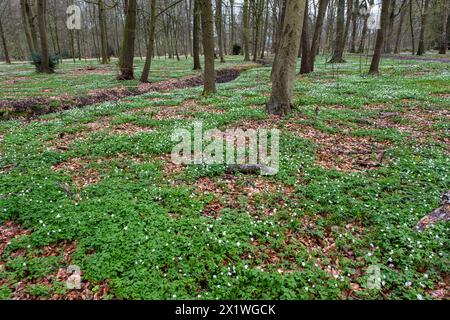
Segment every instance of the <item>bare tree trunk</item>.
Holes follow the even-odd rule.
[[[2,42],[3,49],[4,53],[5,61],[7,64],[11,64],[11,60],[10,59],[8,50],[7,45],[3,28],[3,23],[2,25],[1,16],[0,18],[0,35]]]
[[[353,14],[353,0],[347,0],[347,13],[346,17],[345,30],[342,44],[344,51],[346,46],[349,32]]]
[[[101,64],[108,64],[109,62],[108,52],[107,35],[105,17],[105,7],[104,0],[98,0],[98,8],[99,26],[100,30],[101,50]]]
[[[233,48],[236,42],[235,22],[234,4],[234,0],[231,0],[229,1],[230,5],[230,48],[231,52],[233,52]]]
[[[345,15],[345,0],[338,0],[337,14],[336,31],[334,43],[333,48],[333,55],[329,63],[340,63],[344,62],[343,55],[344,48],[343,45],[345,30],[344,31]]]
[[[403,0],[403,2],[401,6],[400,18],[398,27],[397,31],[395,44],[394,53],[397,54],[400,52],[401,48],[402,28],[403,28],[404,20],[406,15],[407,9],[406,11],[405,5],[407,0]]]
[[[37,0],[37,10],[38,26],[40,38],[41,50],[41,67],[39,71],[43,73],[50,73],[52,72],[49,66],[49,56],[47,38],[46,24],[45,13],[46,0]]]
[[[243,22],[243,28],[242,33],[243,43],[244,57],[244,61],[250,61],[250,55],[249,50],[250,52],[249,43],[249,0],[244,0],[243,7],[243,18],[242,16]]]
[[[216,5],[215,20],[216,30],[218,38],[218,44],[219,50],[220,62],[223,63],[225,62],[224,55],[224,42],[223,37],[222,16],[222,0],[216,0]]]
[[[150,28],[148,43],[145,63],[141,77],[140,81],[146,83],[144,82],[148,82],[149,75],[153,54],[155,38],[155,33],[157,20],[156,13],[156,0],[150,0],[150,8],[151,12],[150,13],[151,17]]]
[[[359,0],[355,0],[352,16],[352,31],[350,43],[350,51],[351,53],[355,53],[356,51],[356,38],[358,21],[359,11]]]
[[[200,0],[194,0],[194,8],[193,29],[193,55],[194,65],[193,69],[196,70],[201,70],[200,55],[200,23],[201,15]]]
[[[441,28],[442,28],[441,33],[441,37],[439,54],[446,54],[446,52],[448,45],[448,40],[447,31],[448,33],[447,27],[449,12],[450,1],[448,0],[442,0],[443,2],[443,12]]]
[[[418,49],[417,54],[418,55],[423,55],[425,52],[425,32],[428,20],[428,14],[429,2],[430,1],[426,0],[425,1],[424,5],[422,5],[421,10],[421,24]]]
[[[392,39],[394,32],[394,24],[395,18],[396,0],[391,0],[390,10],[389,17],[389,21],[386,34],[385,47],[385,52],[388,53],[392,53]]]
[[[124,30],[123,35],[123,40],[120,61],[120,71],[121,73],[118,77],[119,80],[130,80],[134,79],[134,69],[133,71],[134,59],[135,43],[136,27],[137,5],[136,0],[128,0],[128,4],[126,12],[126,18]]]
[[[379,31],[378,29],[374,53],[369,72],[369,74],[379,74],[379,67],[384,41],[389,16],[389,12],[390,0],[382,0],[381,19],[381,23]]]
[[[285,0],[285,5],[282,22],[282,27],[280,41],[275,58],[272,71],[272,91],[270,99],[267,105],[267,113],[282,116],[288,114],[292,109],[293,84],[295,77],[295,70],[297,54],[299,49],[301,33],[302,33],[303,20],[306,0]]]
[[[200,0],[201,6],[201,19],[203,40],[203,44],[205,59],[204,86],[203,96],[205,96],[216,92],[216,79],[214,62],[214,35],[213,30],[214,20],[213,16],[211,0]]]
[[[302,30],[301,43],[301,63],[300,74],[306,74],[311,72],[311,67],[310,65],[311,61],[310,55],[309,32],[309,25],[308,21],[309,17],[309,1],[306,1],[304,13]]]
[[[314,34],[312,40],[310,54],[310,60],[311,60],[309,64],[310,70],[310,72],[313,72],[314,70],[315,59],[320,45],[320,41],[322,33],[323,25],[328,4],[329,4],[329,0],[320,0],[319,2],[317,18],[316,19]]]
[[[23,25],[26,38],[28,47],[30,52],[30,54],[32,54],[36,51],[32,40],[29,28],[29,24],[27,20],[27,16],[25,6],[25,0],[20,0],[21,11],[22,23]]]
[[[415,37],[414,33],[413,16],[413,1],[411,0],[409,0],[409,17],[410,27],[412,42],[412,51],[413,55],[415,51]]]
[[[24,0],[24,3],[25,11],[29,25],[31,38],[33,43],[33,47],[35,52],[39,50],[39,46],[37,34],[35,24],[34,25],[33,13],[28,1],[29,0]]]
[[[265,11],[266,13],[265,18],[264,27],[262,35],[262,44],[260,54],[260,58],[263,59],[265,54],[266,48],[267,39],[268,35],[269,19],[269,1],[266,1],[266,7]]]

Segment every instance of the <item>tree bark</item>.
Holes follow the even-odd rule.
[[[156,0],[150,0],[150,13],[151,17],[150,28],[148,43],[145,63],[141,77],[140,81],[144,83],[148,82],[149,75],[153,54],[155,38],[156,25],[157,21],[156,12]]]
[[[396,4],[396,0],[391,0],[390,10],[389,17],[389,21],[386,34],[385,47],[385,53],[392,53],[392,37],[394,33],[394,23],[396,15],[395,14]]]
[[[383,0],[382,3],[381,16],[381,20],[380,29],[378,30],[374,52],[370,68],[369,73],[373,75],[379,74],[379,67],[384,41],[389,15],[390,0]]]
[[[3,28],[3,23],[2,25],[1,16],[0,19],[0,35],[2,42],[3,49],[4,53],[5,61],[7,64],[11,64],[11,60],[10,59],[7,45]]]
[[[196,70],[201,70],[200,55],[200,27],[201,11],[200,0],[194,0],[194,8],[193,29],[193,55],[194,65],[193,69]]]
[[[333,55],[329,63],[340,63],[344,62],[343,55],[344,48],[343,44],[345,32],[344,28],[345,18],[345,0],[338,0],[337,14],[336,31],[334,43],[333,48]]]
[[[29,4],[28,0],[24,0],[25,13],[26,13],[27,18],[30,30],[30,33],[33,44],[34,52],[39,51],[39,46],[36,28],[34,23],[33,14],[32,10]]]
[[[134,79],[134,72],[133,68],[134,62],[135,38],[136,32],[136,27],[137,5],[136,0],[128,0],[128,4],[126,14],[125,27],[124,27],[122,47],[120,61],[120,71],[121,73],[118,77],[119,80],[130,80]]]
[[[311,68],[310,66],[311,60],[310,55],[309,32],[309,25],[308,21],[309,13],[308,15],[309,7],[309,1],[306,1],[304,13],[302,30],[301,43],[301,61],[300,74],[306,74],[311,72]]]
[[[244,0],[243,7],[243,18],[242,16],[243,22],[243,28],[242,33],[243,43],[244,57],[244,61],[250,61],[250,55],[249,50],[250,52],[249,43],[249,0]]]
[[[29,25],[26,12],[25,5],[26,0],[20,0],[21,12],[22,22],[26,38],[28,47],[30,52],[30,54],[32,54],[36,51],[34,47],[33,41],[31,37],[31,34],[29,29]]]
[[[38,26],[40,39],[41,53],[41,67],[39,71],[43,73],[51,73],[49,65],[49,56],[47,38],[46,24],[45,13],[46,0],[37,0],[37,10]]]
[[[216,92],[216,82],[214,54],[214,35],[213,30],[214,20],[213,16],[211,0],[200,0],[201,6],[201,19],[203,40],[203,44],[205,60],[204,83],[204,88],[203,95],[206,96]]]
[[[353,14],[353,0],[347,0],[347,13],[346,17],[345,30],[342,44],[344,51],[346,46],[349,32]]]
[[[105,16],[105,7],[104,0],[98,0],[98,8],[99,26],[100,30],[101,50],[101,64],[108,64],[109,62],[108,49],[107,38],[107,34]]]
[[[418,49],[417,54],[419,56],[424,54],[426,49],[425,48],[425,31],[427,26],[428,18],[428,14],[429,2],[430,1],[426,0],[424,5],[421,8],[422,12],[421,13],[421,25],[420,32]]]
[[[400,52],[401,48],[402,29],[403,27],[404,21],[406,14],[407,10],[405,9],[405,5],[407,0],[403,0],[403,2],[401,6],[400,18],[398,27],[397,31],[395,44],[394,53],[397,54]]]
[[[449,12],[450,1],[448,0],[442,0],[443,2],[443,12],[441,28],[442,28],[441,32],[441,36],[439,54],[446,54],[447,49],[448,45],[448,39],[447,32],[448,32],[447,28]]]
[[[352,31],[350,43],[350,52],[352,53],[356,53],[356,38],[358,21],[359,11],[359,0],[355,0],[352,16]]]
[[[409,18],[411,37],[412,47],[412,51],[413,55],[415,51],[415,37],[414,33],[413,16],[413,1],[411,0],[409,0]]]
[[[314,33],[311,45],[310,56],[310,60],[311,60],[309,64],[310,70],[310,72],[313,72],[314,70],[315,59],[319,48],[323,25],[327,8],[329,1],[330,0],[320,0],[319,3],[318,12],[316,20]]]
[[[272,70],[272,91],[270,99],[267,105],[267,113],[282,116],[289,113],[292,109],[292,103],[293,87],[295,76],[296,57],[299,49],[306,0],[285,0],[285,7],[281,27],[281,35],[280,40]]]
[[[225,62],[224,53],[224,42],[223,37],[222,16],[222,0],[216,0],[216,4],[215,21],[217,35],[218,41],[219,52],[220,62],[223,63]]]

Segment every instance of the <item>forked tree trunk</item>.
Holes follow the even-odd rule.
[[[425,32],[427,25],[428,19],[428,15],[429,1],[425,0],[425,5],[420,9],[424,11],[421,12],[421,24],[418,49],[417,54],[418,55],[423,55],[425,52]]]
[[[200,25],[201,15],[200,0],[194,0],[194,8],[193,29],[193,55],[194,65],[193,69],[196,70],[201,70],[200,55]]]
[[[34,52],[39,51],[39,45],[38,40],[37,33],[34,21],[33,14],[32,10],[29,4],[28,0],[24,0],[24,4],[25,12],[27,17],[28,23],[30,29],[30,33],[33,44],[34,50]]]
[[[310,65],[311,61],[310,57],[309,30],[309,25],[308,21],[309,13],[308,15],[309,7],[309,1],[306,1],[304,13],[302,30],[301,43],[301,61],[300,74],[306,74],[311,72],[311,67]]]
[[[47,35],[45,19],[45,14],[46,0],[37,0],[37,10],[38,26],[40,38],[41,50],[41,67],[39,71],[45,73],[50,73],[52,72],[49,66],[49,56],[47,39]]]
[[[126,12],[126,18],[124,30],[123,35],[123,40],[120,61],[120,71],[121,73],[118,77],[119,80],[130,80],[134,79],[134,72],[133,67],[134,59],[135,39],[136,27],[137,5],[136,0],[128,0],[128,4]]]
[[[272,70],[272,91],[270,99],[267,105],[267,113],[282,116],[289,113],[292,109],[292,100],[296,61],[299,48],[302,30],[305,7],[306,0],[285,0],[284,12],[281,27],[281,34],[280,41],[275,58]]]
[[[329,1],[330,0],[320,0],[319,3],[318,12],[316,20],[314,33],[311,45],[310,56],[310,60],[311,60],[309,64],[310,68],[310,72],[313,72],[314,70],[315,59],[319,48],[323,25],[327,8]]]
[[[224,53],[224,45],[223,34],[222,13],[222,0],[216,0],[216,7],[215,22],[218,41],[219,53],[220,60],[223,64],[225,62]]]
[[[371,64],[370,69],[368,73],[374,75],[379,74],[379,66],[381,58],[382,51],[389,17],[389,9],[391,0],[383,0],[382,2],[381,17],[381,21],[380,28],[377,33],[376,44],[375,43],[374,53]]]
[[[343,57],[344,46],[343,45],[345,33],[344,26],[345,28],[345,0],[338,0],[337,14],[336,31],[333,48],[333,55],[329,63],[340,63],[344,62]]]
[[[446,52],[448,45],[448,40],[447,31],[448,33],[447,27],[449,12],[450,0],[442,0],[443,2],[443,12],[441,28],[442,28],[441,32],[441,36],[439,54],[446,54]]]
[[[145,63],[141,77],[140,81],[145,83],[148,82],[149,75],[153,54],[155,38],[156,25],[157,21],[156,10],[156,0],[150,0],[150,16],[151,14],[150,29],[148,43]]]
[[[213,27],[214,23],[211,0],[201,0],[201,20],[203,40],[203,44],[205,60],[204,83],[204,88],[203,95],[206,96],[212,93],[216,93],[216,87],[215,82],[216,82],[214,54],[214,36]]]

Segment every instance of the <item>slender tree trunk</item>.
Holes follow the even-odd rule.
[[[7,45],[3,28],[3,23],[2,25],[1,16],[0,19],[0,37],[2,41],[2,44],[4,53],[5,61],[7,64],[11,64],[11,60],[10,59]]]
[[[343,45],[345,30],[344,31],[345,15],[345,0],[338,0],[337,14],[336,31],[334,43],[333,48],[333,55],[329,63],[340,63],[344,62],[343,55],[344,48]]]
[[[392,39],[394,32],[395,13],[396,5],[396,0],[391,0],[390,10],[389,17],[389,21],[386,34],[385,45],[385,53],[392,53]]]
[[[272,90],[270,99],[267,105],[267,113],[282,116],[288,114],[292,109],[293,84],[295,77],[295,70],[297,55],[299,49],[306,0],[285,0],[285,5],[282,22],[282,27],[280,41],[275,58],[272,71]]]
[[[412,47],[412,51],[413,55],[415,51],[415,36],[414,32],[413,15],[413,1],[411,0],[409,0],[409,19],[411,35]]]
[[[194,10],[193,31],[193,50],[194,70],[201,70],[200,55],[200,29],[201,9],[200,0],[194,0]]]
[[[356,53],[356,39],[358,22],[359,12],[359,0],[355,0],[352,16],[352,31],[350,43],[350,52],[352,53]]]
[[[233,48],[236,42],[235,22],[234,4],[234,0],[231,0],[229,1],[230,5],[230,48],[231,52],[233,52]]]
[[[345,30],[342,44],[344,51],[346,46],[349,32],[352,20],[353,12],[353,0],[347,0],[347,12],[346,17]]]
[[[34,21],[33,14],[32,10],[29,4],[28,0],[24,0],[25,13],[26,13],[27,18],[30,30],[30,33],[33,44],[34,52],[39,51],[40,47],[39,46],[38,40],[37,33]]]
[[[205,59],[204,86],[203,96],[205,96],[216,92],[216,79],[214,62],[214,35],[213,30],[214,20],[213,16],[211,0],[200,0],[201,6],[201,19],[203,40],[203,44]]]
[[[32,40],[29,28],[25,6],[25,0],[20,0],[21,12],[22,22],[29,50],[30,54],[32,54],[36,51]]]
[[[404,21],[407,11],[405,7],[406,1],[408,0],[403,0],[403,2],[401,6],[400,18],[397,31],[395,44],[394,53],[397,54],[401,51],[402,27],[403,28]]]
[[[108,51],[107,36],[106,32],[105,11],[105,7],[104,0],[98,0],[98,8],[99,26],[100,30],[101,50],[101,64],[108,64],[109,62]]]
[[[118,77],[119,80],[130,80],[134,79],[134,72],[133,68],[134,64],[135,39],[136,33],[136,24],[137,8],[137,4],[136,0],[128,0],[128,4],[127,8],[125,25],[123,35],[123,40],[120,61],[120,69],[121,73]]]
[[[269,17],[269,1],[266,1],[266,5],[265,14],[266,12],[265,18],[264,27],[262,35],[262,42],[261,49],[260,58],[263,59],[265,54],[266,48],[267,39],[268,35]]]
[[[382,0],[381,19],[381,23],[379,31],[378,29],[374,53],[369,72],[369,74],[379,74],[379,67],[384,41],[386,31],[389,17],[389,12],[390,0]]]
[[[448,45],[448,39],[447,32],[448,32],[447,28],[449,12],[450,1],[448,0],[442,0],[443,2],[443,12],[441,28],[442,28],[441,33],[440,47],[439,54],[446,54],[447,49]]]
[[[225,62],[224,53],[224,43],[223,34],[222,13],[222,0],[216,0],[216,4],[215,21],[218,43],[219,50],[220,62],[223,63]]]
[[[417,54],[418,55],[423,55],[425,52],[425,31],[427,26],[428,18],[428,14],[429,2],[430,1],[426,0],[425,1],[424,5],[422,5],[421,10],[422,10],[421,15],[421,24],[418,49]]]
[[[310,60],[311,60],[309,64],[310,70],[310,72],[313,72],[314,70],[315,59],[320,45],[320,41],[322,33],[323,25],[328,4],[329,4],[329,0],[320,0],[319,3],[318,12],[316,20],[314,34],[312,40],[310,54]]]
[[[38,26],[40,39],[41,49],[41,68],[40,72],[45,73],[50,73],[52,72],[49,66],[49,56],[47,38],[46,23],[45,14],[46,0],[37,0],[37,10]]]
[[[250,55],[249,50],[250,52],[249,43],[249,0],[244,0],[243,7],[243,28],[242,33],[243,43],[244,57],[244,61],[250,61]]]
[[[306,1],[304,13],[302,30],[301,43],[301,63],[300,74],[306,74],[311,72],[311,65],[310,67],[311,60],[310,56],[309,31],[309,25],[308,21],[309,17],[308,11],[309,13],[309,1]]]
[[[157,21],[156,12],[156,0],[150,0],[150,13],[151,17],[150,28],[148,43],[145,63],[140,81],[146,83],[144,82],[148,82],[149,75],[153,54],[155,38],[155,34]]]

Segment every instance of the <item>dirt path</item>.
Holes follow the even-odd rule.
[[[155,83],[140,84],[139,86],[130,88],[124,87],[100,90],[85,95],[77,96],[69,96],[45,97],[31,98],[16,100],[0,100],[0,120],[5,120],[17,118],[25,118],[29,120],[37,116],[41,115],[74,108],[78,108],[108,101],[116,101],[123,98],[131,96],[136,96],[151,92],[159,92],[200,86],[204,83],[202,75],[195,75],[177,79],[172,79]],[[217,83],[223,83],[230,82],[238,78],[241,72],[248,70],[258,65],[246,65],[225,69],[217,70]]]

